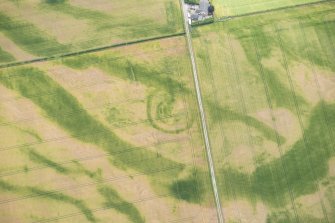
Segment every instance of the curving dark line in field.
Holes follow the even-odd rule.
[[[133,223],[145,223],[145,221],[138,210],[133,204],[123,200],[120,196],[115,190],[110,187],[105,186],[101,186],[98,190],[101,195],[105,197],[105,201],[104,206],[109,207],[113,207],[111,208],[115,209],[121,213],[125,214]]]
[[[41,71],[35,68],[20,67],[3,73],[0,76],[0,82],[8,88],[17,91],[21,94],[29,99],[46,112],[49,118],[75,137],[84,142],[93,143],[102,148],[111,154],[117,153],[127,149],[132,148],[132,146],[120,139],[110,130],[92,117],[86,112],[75,98],[50,78]],[[147,171],[155,167],[159,168],[163,165],[172,166],[178,166],[180,172],[184,167],[184,165],[162,157],[158,158],[156,153],[146,150],[137,150],[133,150],[131,153],[118,155],[118,161],[129,167],[142,171]],[[45,90],[46,89],[51,89],[58,94],[37,98],[35,97],[29,98],[29,95],[37,94],[41,90]],[[129,161],[140,158],[139,157],[153,158],[151,164],[145,163],[129,163]],[[62,114],[68,114],[69,112],[78,114],[75,116],[69,117]],[[101,134],[87,134],[90,132],[101,132]],[[9,78],[11,74],[20,74]]]
[[[238,171],[234,169],[221,169],[219,176],[221,177],[228,172],[232,176],[229,180],[237,189],[240,197],[248,197],[252,194],[256,194],[259,198],[270,205],[279,207],[286,204],[286,200],[285,195],[289,193],[285,178],[283,178],[280,172],[282,165],[285,165],[288,171],[286,176],[288,181],[295,196],[299,196],[312,193],[318,190],[317,186],[320,182],[328,174],[328,162],[330,158],[334,156],[327,133],[328,130],[326,126],[320,123],[320,119],[325,108],[329,114],[334,114],[333,118],[328,122],[330,126],[335,127],[335,104],[327,104],[323,109],[320,104],[315,107],[311,116],[309,126],[305,130],[305,134],[309,140],[309,144],[305,147],[304,139],[300,139],[293,145],[291,149],[280,158],[274,160],[269,163],[260,166],[250,175]],[[310,172],[310,166],[311,159],[314,165],[316,176]],[[279,203],[274,199],[279,197],[281,199]],[[309,152],[309,157],[305,156]],[[220,182],[224,182],[223,178]],[[277,186],[275,190],[274,184]],[[326,149],[326,154],[323,153]]]
[[[29,159],[33,161],[34,162],[47,166],[51,168],[60,173],[65,174],[69,172],[69,170],[61,165],[57,163],[45,156],[41,154],[30,148],[26,148],[22,150],[28,155]]]
[[[89,222],[93,222],[93,223],[97,221],[94,215],[93,214],[92,210],[89,209],[83,201],[62,193],[58,192],[56,192],[40,189],[36,187],[26,187],[14,185],[9,183],[2,180],[0,180],[0,190],[17,193],[24,193],[28,192],[35,195],[40,198],[43,199],[49,199],[53,200],[70,204],[74,206],[79,209]]]
[[[279,133],[273,129],[269,126],[250,116],[241,114],[230,109],[221,107],[219,105],[212,103],[214,102],[207,101],[208,110],[210,115],[214,122],[219,121],[227,122],[234,121],[239,121],[247,125],[256,129],[262,133],[266,139],[276,142],[277,140],[276,135]],[[279,141],[280,145],[284,143],[286,141],[284,137],[279,135]]]

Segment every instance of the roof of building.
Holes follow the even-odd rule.
[[[199,5],[199,9],[205,12],[209,11],[208,10],[209,5],[210,6],[209,0],[200,0]]]
[[[198,20],[199,16],[198,14],[192,14],[191,16],[191,20]]]

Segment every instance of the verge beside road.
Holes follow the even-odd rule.
[[[198,76],[196,64],[194,54],[189,24],[188,23],[187,12],[184,6],[183,0],[179,0],[183,11],[184,25],[189,53],[192,65],[192,70],[197,99],[198,106],[200,114],[202,130],[203,136],[205,141],[205,145],[208,164],[209,166],[212,186],[215,199],[216,206],[218,218],[218,223],[224,223],[224,219],[221,204],[219,193],[217,187],[215,172],[210,143],[208,133],[206,120],[205,113],[202,101],[201,91]]]

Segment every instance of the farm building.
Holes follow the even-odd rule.
[[[204,12],[208,12],[208,9],[210,5],[209,0],[200,0],[199,5],[199,9]]]
[[[213,18],[214,6],[208,1],[210,0],[200,0],[198,5],[196,4],[187,4],[186,2],[185,6],[187,7],[188,14],[189,24],[192,24],[206,21]]]

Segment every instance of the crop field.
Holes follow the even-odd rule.
[[[304,4],[309,3],[318,2],[321,0],[212,0],[212,2],[215,6],[215,11],[216,17],[230,16],[234,16],[248,13],[252,13],[262,11],[270,10],[279,8],[292,6]]]
[[[30,60],[39,57],[46,57],[93,48],[121,43],[147,38],[178,33],[183,31],[182,19],[178,0],[126,0],[120,1],[98,0],[93,2],[81,0],[2,0],[0,3],[0,64],[16,61]]]
[[[197,26],[183,27],[189,16],[186,11],[184,20],[179,0],[0,0],[0,222],[9,223],[115,223],[221,223],[218,208],[221,204],[225,223],[335,223],[335,31],[335,1],[301,0],[213,0],[216,20],[212,24]],[[199,0],[186,0],[191,3]]]
[[[306,7],[245,17],[195,28],[192,32],[193,40],[208,125],[219,190],[226,222],[280,223],[301,222],[317,223],[322,222],[335,222],[335,80],[335,3],[325,3]]]
[[[216,214],[201,134],[199,127],[192,81],[191,69],[184,37],[176,37],[168,39],[143,43],[57,60],[7,68],[0,71],[0,129],[1,139],[0,154],[0,222],[81,222],[130,222],[134,223],[155,222],[177,222],[210,223],[215,222]]]

